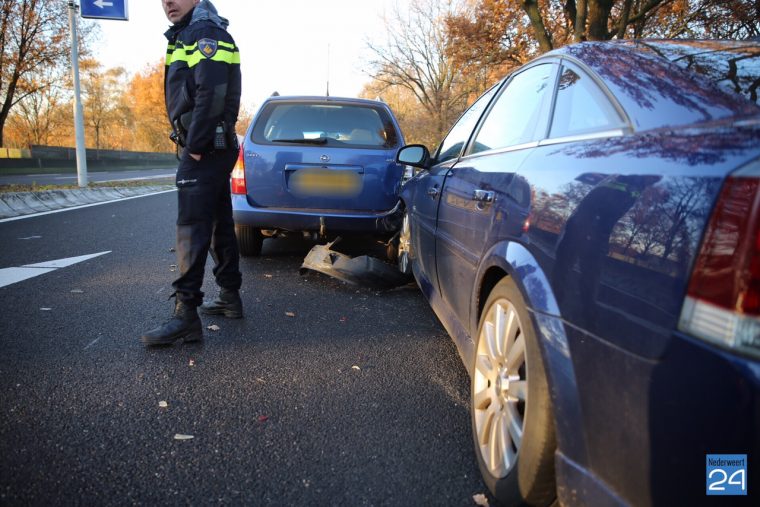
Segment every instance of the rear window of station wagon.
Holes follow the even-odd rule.
[[[257,120],[252,133],[252,140],[259,144],[295,144],[320,145],[334,147],[393,148],[398,145],[398,137],[392,121],[387,111],[381,107],[334,103],[273,102],[266,105]]]

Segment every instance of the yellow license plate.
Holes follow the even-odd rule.
[[[297,171],[291,176],[290,187],[297,195],[308,196],[337,197],[350,197],[358,195],[361,189],[361,182],[360,175],[353,171],[349,171],[322,169],[302,169]]]

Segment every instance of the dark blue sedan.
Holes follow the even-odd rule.
[[[395,156],[403,141],[402,133],[390,108],[384,103],[370,100],[329,97],[289,97],[273,96],[265,101],[251,123],[241,146],[240,158],[231,178],[232,203],[236,234],[242,255],[259,255],[264,238],[292,232],[321,236],[340,234],[358,234],[387,239],[396,232],[400,218],[399,195],[404,168],[395,162]]]
[[[557,500],[563,505],[701,505],[716,495],[760,495],[760,75],[760,46],[757,42],[675,41],[621,41],[572,45],[547,54],[522,67],[485,93],[456,123],[433,155],[417,144],[402,148],[397,161],[423,169],[402,190],[404,209],[399,268],[411,272],[454,341],[471,376],[472,428],[477,458],[486,484],[497,498],[508,505],[548,505]]]

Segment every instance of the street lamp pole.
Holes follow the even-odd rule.
[[[68,0],[70,32],[71,34],[71,58],[74,89],[74,116],[76,143],[76,157],[77,165],[78,185],[83,188],[88,186],[87,164],[84,132],[83,109],[81,101],[81,92],[79,74],[78,51],[77,21],[76,16],[79,6],[72,0]]]

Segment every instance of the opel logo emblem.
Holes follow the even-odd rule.
[[[320,158],[321,161],[324,162],[328,162],[330,159],[331,158],[327,155],[322,155]]]

